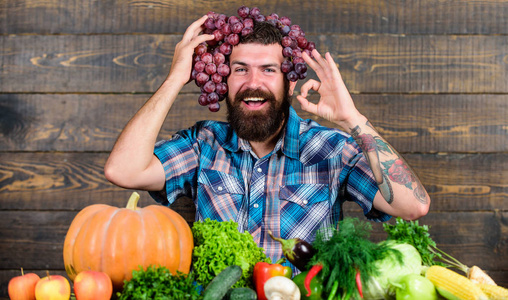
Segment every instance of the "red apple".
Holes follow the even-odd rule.
[[[11,300],[35,300],[35,287],[40,278],[36,273],[30,273],[24,274],[22,267],[21,270],[21,276],[17,276],[12,278],[9,282],[8,287],[8,293]]]
[[[77,300],[110,300],[113,292],[113,286],[112,281],[107,273],[96,271],[89,270],[80,272],[74,279],[74,293]]]
[[[47,277],[44,277],[39,280],[36,285],[35,290],[36,300],[69,300],[71,293],[71,288],[69,283],[67,279],[60,275],[49,275],[49,272],[47,272]]]

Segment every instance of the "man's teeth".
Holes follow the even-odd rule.
[[[246,102],[248,101],[257,102],[266,100],[264,98],[254,97],[247,97],[249,98],[244,98],[244,102],[245,100]]]

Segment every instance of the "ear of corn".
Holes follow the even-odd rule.
[[[475,284],[466,277],[444,267],[435,265],[428,268],[425,275],[435,286],[438,292],[447,299],[454,300],[488,300],[488,298],[480,287]]]
[[[508,299],[508,289],[495,285],[480,283],[478,285],[484,293],[488,296],[490,300],[504,300]]]

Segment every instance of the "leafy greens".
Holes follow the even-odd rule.
[[[328,293],[330,293],[335,282],[342,288],[342,293],[345,298],[351,297],[356,298],[359,296],[355,280],[356,273],[360,272],[362,282],[367,282],[369,277],[379,275],[380,271],[377,268],[375,262],[390,256],[399,263],[402,263],[402,255],[398,250],[391,247],[385,243],[375,243],[369,240],[370,234],[372,229],[371,224],[360,220],[357,218],[344,218],[339,224],[339,230],[332,228],[318,232],[315,240],[312,244],[316,252],[310,263],[313,265],[318,264],[323,265],[322,274],[322,278],[327,278],[323,289]]]
[[[430,237],[428,225],[419,225],[418,220],[414,221],[406,221],[399,217],[397,217],[394,225],[387,223],[383,224],[384,229],[388,234],[388,240],[394,240],[401,243],[407,243],[415,247],[421,255],[423,265],[427,266],[438,265],[444,266],[444,264],[436,259],[442,259],[441,251],[437,249],[435,241]]]
[[[227,267],[233,265],[239,265],[242,269],[242,278],[232,287],[252,287],[252,277],[254,265],[259,261],[272,262],[266,256],[263,248],[258,247],[249,232],[240,233],[238,230],[238,224],[233,221],[226,221],[222,222],[206,219],[205,221],[197,222],[193,224],[192,230],[194,238],[193,263],[193,270],[197,275],[196,279],[201,285],[205,286],[223,270]]]
[[[188,275],[178,271],[177,274],[171,274],[169,270],[165,267],[160,267],[148,266],[145,271],[140,266],[139,270],[133,270],[133,279],[125,281],[123,289],[121,293],[117,293],[117,300],[173,300],[195,300],[202,299],[199,289],[194,283],[194,276],[192,272]]]

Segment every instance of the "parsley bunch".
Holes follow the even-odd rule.
[[[437,248],[435,243],[430,236],[429,231],[429,226],[425,225],[419,225],[418,221],[405,221],[398,216],[394,225],[386,223],[382,225],[384,229],[388,234],[388,239],[412,245],[417,249],[421,256],[423,265],[429,266],[436,265],[446,265],[436,259],[442,259],[441,251]]]
[[[165,267],[158,267],[150,266],[145,270],[142,268],[133,271],[133,278],[129,281],[124,282],[123,292],[117,294],[119,300],[181,300],[185,299],[194,300],[202,299],[200,292],[194,281],[194,276],[192,272],[188,275],[178,271],[177,274],[171,274],[169,270]]]
[[[339,229],[329,228],[318,231],[316,238],[312,245],[316,251],[316,253],[311,260],[310,264],[315,265],[319,264],[323,266],[321,273],[322,278],[325,278],[324,291],[330,294],[336,281],[341,288],[344,298],[352,297],[355,299],[359,295],[355,279],[358,272],[363,282],[367,282],[369,277],[379,275],[380,272],[374,262],[379,261],[391,256],[397,262],[402,263],[403,257],[399,250],[392,248],[388,243],[375,243],[369,240],[372,229],[371,224],[357,218],[347,217],[339,222]]]

